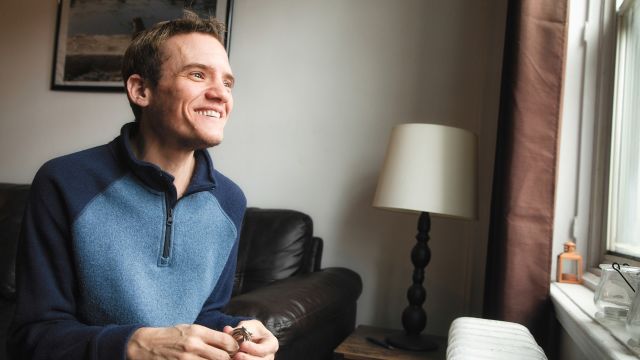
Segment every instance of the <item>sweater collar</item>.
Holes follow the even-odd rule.
[[[175,188],[173,184],[174,177],[155,164],[141,160],[136,157],[131,145],[130,139],[138,130],[138,125],[135,121],[122,126],[120,135],[114,141],[120,153],[125,159],[127,165],[134,174],[144,183],[155,190],[164,192],[171,191],[175,196]],[[193,175],[184,196],[197,192],[212,189],[216,187],[215,171],[211,157],[206,149],[195,150],[195,159],[196,161]]]

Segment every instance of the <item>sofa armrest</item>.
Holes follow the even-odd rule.
[[[320,323],[332,320],[332,315],[342,314],[344,308],[353,307],[362,291],[362,282],[360,276],[353,271],[345,268],[327,268],[318,272],[296,275],[286,279],[276,281],[264,287],[233,297],[225,308],[225,314],[253,317],[263,322],[268,329],[279,339],[281,345],[289,343],[299,334],[313,334],[314,328]]]

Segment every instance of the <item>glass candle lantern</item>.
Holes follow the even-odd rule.
[[[557,264],[557,282],[580,284],[582,283],[582,257],[575,250],[576,244],[569,241],[564,244],[564,252],[558,255]]]
[[[626,328],[633,342],[633,345],[638,346],[640,345],[640,296],[638,296],[638,290],[636,292],[626,319]]]
[[[640,282],[640,268],[623,265],[621,266],[616,263],[612,264],[600,264],[599,266],[602,270],[599,283],[594,294],[594,301],[598,310],[597,317],[618,320],[624,320],[627,316]]]

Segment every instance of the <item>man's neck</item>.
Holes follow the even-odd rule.
[[[182,197],[188,187],[195,168],[195,158],[193,150],[184,150],[173,147],[166,143],[155,142],[153,136],[145,136],[144,132],[141,128],[131,139],[132,148],[137,158],[156,165],[174,177],[174,183],[178,199]]]

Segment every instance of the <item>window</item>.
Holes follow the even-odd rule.
[[[615,66],[615,82],[613,102],[609,184],[608,201],[607,242],[606,249],[611,253],[640,258],[640,0],[624,0],[617,3],[617,46]]]
[[[565,73],[554,227],[554,253],[552,270],[555,275],[556,257],[563,249],[563,243],[570,240],[576,243],[578,251],[586,261],[587,270],[596,268],[599,263],[617,261],[640,266],[640,145],[640,0],[569,0],[569,21]]]
[[[554,227],[554,261],[562,249],[562,244],[569,239],[575,242],[591,273],[585,274],[585,285],[593,290],[599,279],[594,274],[598,264],[615,261],[640,266],[640,0],[569,0],[569,24],[565,74]],[[621,322],[598,321],[592,292],[585,288],[553,283],[550,289],[558,320],[575,341],[576,347],[571,347],[571,340],[563,341],[563,347],[573,357],[582,355],[605,359],[622,358],[620,354],[637,353],[637,348],[628,346],[630,336]],[[553,263],[552,275],[557,267]]]

